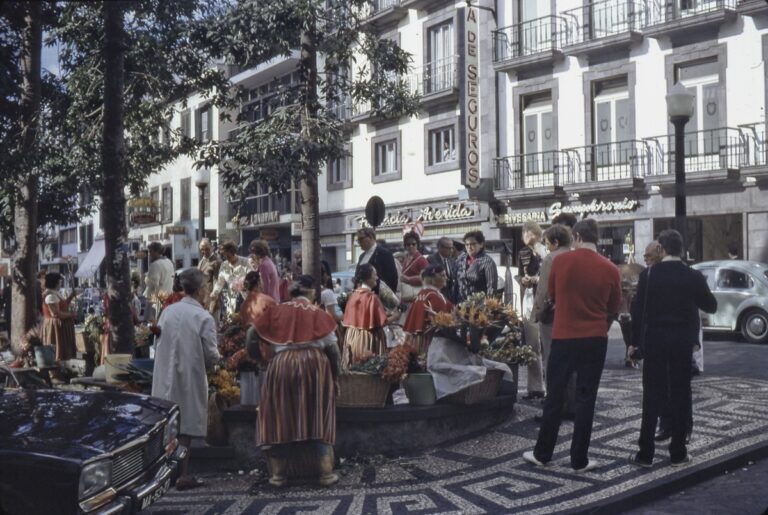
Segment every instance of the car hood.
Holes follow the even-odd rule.
[[[47,455],[64,459],[85,460],[116,449],[145,434],[156,424],[164,419],[173,407],[172,403],[142,395],[115,392],[6,389],[0,395],[0,454],[21,452]]]

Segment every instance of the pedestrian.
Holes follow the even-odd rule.
[[[364,264],[370,264],[376,269],[377,275],[393,292],[397,290],[398,276],[397,270],[392,253],[383,246],[377,243],[374,228],[366,227],[357,230],[357,241],[363,251],[358,261],[357,268]],[[374,289],[378,294],[378,286]]]
[[[554,224],[543,233],[544,243],[549,251],[542,261],[539,276],[539,285],[536,290],[532,312],[533,321],[540,323],[539,332],[541,347],[542,370],[547,371],[552,341],[552,333],[554,318],[554,306],[549,297],[547,287],[552,265],[556,257],[571,250],[572,238],[570,229],[566,225]],[[564,418],[573,418],[574,412],[573,394],[575,389],[568,388],[564,405],[563,414]]]
[[[246,293],[244,289],[244,276],[253,269],[248,259],[237,254],[238,249],[236,244],[232,241],[226,241],[221,245],[220,250],[223,259],[220,266],[218,277],[215,283],[209,299],[209,303],[214,303],[214,313],[219,313],[216,309],[221,298],[224,302],[224,311],[227,317],[237,313]]]
[[[400,286],[400,296],[402,303],[409,305],[416,297],[422,286],[421,272],[430,264],[420,251],[420,238],[416,232],[410,231],[404,235],[403,239],[405,251],[402,263],[402,270],[399,276]]]
[[[631,355],[630,347],[632,346],[632,322],[630,309],[636,295],[639,276],[643,269],[643,266],[634,262],[619,265],[622,284],[622,301],[620,313],[618,320],[625,346],[625,354],[624,363],[626,368],[639,368],[639,361]],[[647,267],[653,265],[661,260],[660,249],[657,242],[654,239],[646,248],[643,256]]]
[[[45,289],[42,294],[43,298],[43,324],[41,338],[44,344],[55,346],[55,358],[57,362],[63,361],[75,358],[77,352],[74,327],[76,314],[70,310],[70,304],[76,294],[74,288],[68,297],[64,297],[59,293],[63,283],[63,276],[55,271],[45,275]]]
[[[338,481],[338,476],[333,473],[333,448],[336,432],[336,396],[338,392],[339,358],[336,335],[336,323],[325,310],[314,304],[316,285],[312,276],[303,275],[291,286],[292,301],[273,305],[255,321],[254,330],[265,343],[259,345],[249,337],[248,349],[251,357],[261,358],[263,348],[268,345],[274,357],[270,359],[261,393],[258,415],[257,443],[267,455],[270,467],[270,484],[280,487],[287,485],[287,458],[292,451],[292,444],[308,441],[317,445],[321,473],[318,482],[325,487]]]
[[[441,290],[446,299],[454,303],[456,299],[455,285],[456,287],[456,259],[454,255],[455,248],[451,239],[447,237],[442,237],[437,242],[437,252],[431,254],[428,258],[429,263],[433,265],[440,265],[443,269],[446,276],[446,284]]]
[[[338,305],[337,298],[333,285],[329,264],[324,259],[321,263],[321,284],[320,301],[319,303],[334,320],[339,324],[342,320],[342,312]]]
[[[464,236],[465,251],[460,254],[456,260],[457,302],[463,302],[469,297],[477,293],[483,293],[490,297],[495,294],[498,284],[498,276],[495,262],[485,251],[485,237],[481,230],[467,232]]]
[[[203,306],[208,294],[207,278],[202,271],[192,268],[179,273],[179,282],[185,293],[183,299],[163,309],[158,324],[162,334],[157,338],[151,396],[171,401],[178,405],[180,414],[179,443],[189,448],[193,437],[205,438],[207,430],[208,383],[206,374],[220,358],[217,348],[217,338],[214,319]],[[189,454],[181,464],[180,476],[175,485],[179,491],[201,486],[202,482],[188,475]]]
[[[199,244],[199,249],[200,259],[198,263],[198,267],[205,275],[209,286],[209,290],[212,290],[218,275],[219,268],[221,264],[221,261],[213,251],[213,247],[209,238],[202,238]]]
[[[370,264],[359,265],[355,278],[355,289],[350,295],[345,308],[343,320],[345,331],[344,353],[342,357],[342,364],[345,369],[350,365],[360,361],[369,354],[380,355],[387,353],[387,344],[384,326],[399,319],[400,313],[395,310],[392,315],[388,315],[380,299],[373,291],[378,281],[378,276],[375,268]]]
[[[669,401],[671,441],[668,447],[672,466],[683,465],[691,461],[686,446],[687,418],[692,411],[691,390],[691,356],[693,348],[699,341],[700,320],[699,310],[714,314],[717,308],[717,302],[702,274],[692,269],[682,262],[683,242],[681,234],[674,230],[664,230],[658,237],[662,258],[661,262],[643,271],[638,284],[638,291],[632,311],[634,341],[642,350],[644,356],[643,377],[643,409],[638,452],[630,457],[630,462],[641,467],[651,467],[655,451],[654,436],[657,419],[663,406]]]
[[[421,354],[426,354],[433,334],[427,331],[431,326],[431,321],[436,313],[450,313],[453,309],[453,304],[443,295],[442,291],[447,281],[447,277],[441,265],[434,265],[430,264],[422,272],[423,287],[419,292],[408,310],[403,329],[406,333],[406,342],[412,346]]]
[[[584,219],[575,225],[573,231],[575,250],[560,255],[553,261],[548,282],[548,295],[556,305],[552,336],[552,343],[547,370],[547,391],[539,434],[534,450],[525,452],[522,458],[537,466],[545,466],[552,458],[561,422],[564,395],[571,372],[576,372],[576,397],[574,425],[570,454],[570,465],[578,474],[599,467],[597,462],[588,458],[596,398],[606,355],[609,323],[618,312],[621,296],[619,272],[615,265],[597,252],[598,226],[594,219]]]
[[[275,264],[270,257],[270,252],[269,245],[263,240],[255,240],[250,243],[249,248],[252,268],[260,273],[262,288],[263,292],[271,297],[277,302],[281,302],[280,293],[280,281]]]
[[[542,366],[542,349],[540,339],[539,323],[535,321],[532,313],[535,302],[535,296],[539,282],[539,274],[542,260],[547,255],[547,250],[541,242],[542,231],[539,225],[533,221],[527,221],[523,224],[522,233],[523,241],[525,245],[518,254],[518,276],[521,287],[522,309],[522,318],[525,342],[530,346],[536,355],[536,359],[527,366],[527,395],[523,396],[523,400],[544,399],[545,393],[544,373]]]
[[[145,281],[145,285],[144,296],[149,299],[156,298],[161,294],[169,295],[173,290],[174,270],[174,264],[163,253],[163,245],[159,242],[155,241],[148,244],[148,250],[150,263]]]

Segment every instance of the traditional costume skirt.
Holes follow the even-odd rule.
[[[432,334],[426,334],[421,332],[419,333],[407,333],[405,339],[405,343],[410,345],[416,349],[419,352],[417,353],[426,355],[428,351],[429,345],[432,339]]]
[[[50,344],[55,346],[55,357],[56,361],[61,361],[75,358],[77,350],[75,336],[74,320],[45,317],[41,335],[43,343]]]
[[[369,352],[375,355],[387,354],[387,343],[385,334],[383,328],[379,328],[368,330],[351,327],[347,327],[345,332],[342,359],[342,366],[345,370],[352,364],[360,361],[364,359]]]
[[[270,361],[262,387],[258,416],[258,427],[257,446],[276,445],[309,440],[319,440],[330,445],[335,444],[336,418],[336,409],[333,379],[329,359],[321,349],[309,346],[305,349],[293,349],[280,352]]]

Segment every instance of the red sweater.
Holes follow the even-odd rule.
[[[556,305],[552,339],[570,339],[607,336],[609,315],[618,313],[621,300],[621,283],[618,268],[606,258],[589,249],[577,249],[558,256],[553,262],[549,277],[548,288],[549,295],[554,301]]]

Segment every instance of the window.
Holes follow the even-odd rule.
[[[191,138],[190,110],[185,110],[181,112],[181,121],[180,125],[181,131],[183,137]]]
[[[74,227],[69,229],[65,229],[60,231],[60,238],[61,246],[77,243],[77,231]]]
[[[162,223],[168,223],[173,221],[173,191],[171,185],[164,185],[162,188]]]
[[[719,152],[719,137],[717,129],[721,126],[720,119],[719,90],[720,92],[718,60],[714,59],[680,65],[677,69],[677,78],[689,91],[695,95],[694,114],[686,125],[685,151],[687,156],[714,154]]]
[[[528,55],[547,50],[552,45],[552,21],[549,17],[550,13],[550,3],[537,0],[521,0],[519,3],[519,18],[520,22],[519,31],[519,44],[522,46],[521,51],[521,55]]]
[[[180,186],[181,200],[181,206],[180,221],[187,221],[191,219],[191,178],[186,178],[181,180]]]
[[[87,225],[81,225],[79,228],[79,234],[80,238],[79,245],[79,252],[84,252],[88,251],[91,247],[93,243],[93,227],[92,223]]]
[[[203,198],[204,200],[204,216],[210,216],[210,197],[211,185],[209,184],[204,190]]]
[[[455,139],[454,126],[443,127],[429,131],[428,142],[428,163],[430,167],[448,162],[456,161],[457,157],[456,143]]]
[[[207,106],[197,110],[196,117],[196,138],[199,143],[205,143],[211,141],[212,137],[212,110],[210,106]]]
[[[428,52],[428,63],[425,72],[425,93],[431,93],[448,89],[453,88],[454,70],[454,34],[452,21],[435,26],[429,29]]]
[[[351,156],[345,156],[341,158],[331,161],[328,165],[328,186],[329,190],[341,189],[351,187],[351,174],[350,170],[351,162]]]
[[[394,174],[398,172],[397,153],[398,151],[396,139],[392,139],[379,143],[375,144],[375,175],[380,176],[390,174]]]
[[[522,146],[525,155],[524,166],[525,174],[537,174],[543,172],[552,172],[554,167],[555,136],[553,132],[553,111],[551,97],[548,92],[547,94],[523,99],[522,128],[522,135],[523,139]]]
[[[718,274],[718,287],[722,289],[750,289],[753,285],[751,278],[746,274],[737,270],[727,269],[721,269]]]
[[[627,164],[632,148],[632,124],[629,94],[626,77],[622,77],[599,82],[594,86],[593,117],[593,141],[596,145],[595,152],[595,161],[598,167],[616,164]],[[616,144],[623,141],[621,145]]]

